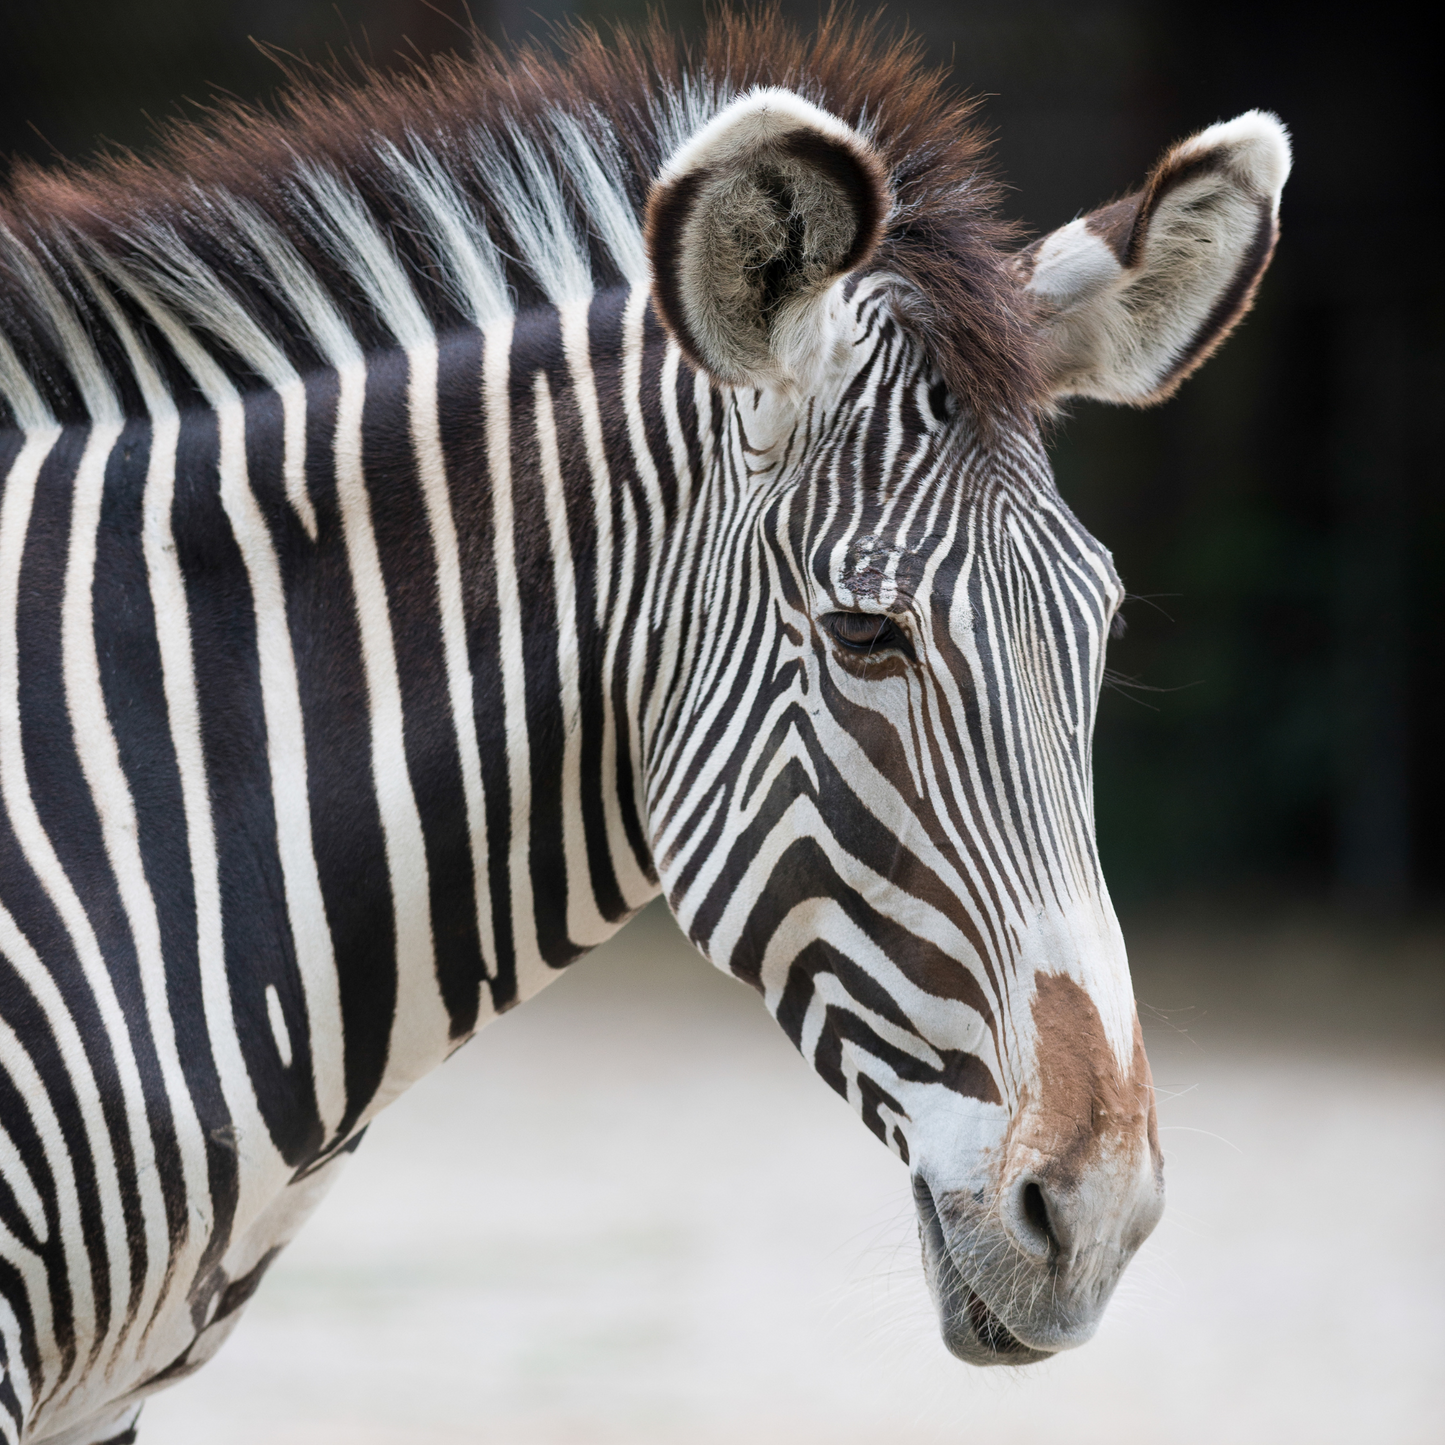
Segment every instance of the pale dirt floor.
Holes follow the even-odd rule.
[[[1028,1371],[976,1371],[951,1360],[938,1342],[920,1271],[905,1169],[807,1069],[751,992],[708,969],[655,907],[538,999],[500,1021],[383,1116],[297,1243],[278,1262],[219,1358],[146,1408],[140,1445],[921,1445],[1095,1445],[1433,1445],[1444,1438],[1445,1374],[1445,1065],[1438,1012],[1445,953],[1438,934],[1374,948],[1411,956],[1372,970],[1371,944],[1304,928],[1131,935],[1168,1159],[1169,1208],[1088,1347]]]

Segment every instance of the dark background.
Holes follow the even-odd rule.
[[[1174,401],[1147,413],[1079,403],[1052,443],[1061,489],[1085,521],[1110,547],[1134,600],[1110,663],[1127,681],[1105,693],[1097,740],[1098,830],[1113,891],[1126,908],[1183,901],[1248,909],[1288,901],[1393,921],[1440,905],[1445,888],[1445,767],[1441,754],[1441,624],[1445,617],[1445,508],[1432,424],[1441,387],[1438,116],[1423,36],[1389,8],[1159,4],[1136,0],[916,0],[889,13],[912,24],[961,85],[984,95],[1014,215],[1037,233],[1136,185],[1165,143],[1255,105],[1277,110],[1295,136],[1296,166],[1284,198],[1282,244],[1251,319]],[[352,47],[384,66],[406,55],[466,45],[455,0],[0,0],[0,169],[15,157],[84,156],[105,140],[144,148],[157,120],[221,93],[260,97],[279,82],[279,69],[250,38],[314,58]],[[633,0],[475,0],[470,14],[493,35],[523,36],[570,12],[592,20],[642,14]],[[672,4],[675,24],[695,28],[702,6]],[[817,6],[788,2],[805,23]]]

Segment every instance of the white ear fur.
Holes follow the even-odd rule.
[[[831,291],[841,277],[866,261],[878,242],[891,201],[883,164],[864,138],[842,121],[788,90],[758,87],[732,103],[693,135],[664,166],[648,200],[646,238],[657,311],[691,361],[727,385],[784,386],[804,380],[826,352],[833,313]]]
[[[1288,133],[1275,115],[1252,110],[1231,121],[1212,126],[1168,151],[1139,192],[1058,229],[1022,252],[1017,263],[1042,313],[1045,369],[1056,399],[1073,394],[1140,405],[1162,400],[1218,346],[1248,310],[1277,238],[1279,198],[1291,161]]]

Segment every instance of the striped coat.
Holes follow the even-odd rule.
[[[1109,559],[1054,492],[1037,422],[1059,396],[1158,400],[1198,364],[1243,313],[1268,259],[1288,153],[1279,123],[1253,113],[1175,147],[1134,196],[1011,254],[965,116],[905,49],[842,21],[806,41],[768,18],[723,21],[692,72],[660,33],[610,49],[582,36],[562,60],[450,62],[401,82],[297,92],[281,118],[236,114],[176,140],[167,161],[21,180],[0,213],[0,1440],[88,1445],[130,1438],[141,1400],[206,1360],[376,1112],[499,1012],[529,997],[661,891],[706,956],[755,987],[803,1054],[910,1169],[927,1270],[949,1348],[974,1363],[1034,1361],[1085,1339],[1163,1199],[1152,1097],[1122,946],[1093,843],[1089,747],[1107,637],[1123,594]]]

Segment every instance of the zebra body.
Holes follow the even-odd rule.
[[[1238,317],[1273,242],[1273,201],[1231,179],[1225,200],[1257,220],[1220,276],[1190,280],[1166,344],[1099,359],[1120,328],[1104,309],[1146,267],[1104,227],[1047,237],[977,287],[973,345],[1002,336],[992,373],[915,317],[931,298],[899,241],[901,172],[875,140],[790,90],[749,92],[721,71],[652,94],[647,225],[620,160],[628,141],[595,76],[570,108],[544,86],[530,110],[428,142],[404,107],[361,140],[364,168],[295,147],[273,194],[208,181],[109,227],[77,222],[65,199],[6,221],[0,522],[0,1439],[80,1445],[129,1437],[141,1399],[206,1360],[376,1112],[494,1016],[533,994],[661,891],[709,958],[756,987],[802,1053],[912,1170],[927,1267],[950,1348],[976,1362],[1036,1360],[1087,1337],[1122,1267],[1159,1214],[1161,1159],[1123,947],[1094,852],[1088,754],[1107,633],[1123,594],[1108,558],[1054,492],[1035,417],[1049,393],[1163,390]],[[1135,229],[1163,226],[1170,188],[1217,180],[1269,130],[1263,121],[1165,161],[1136,207]],[[1035,393],[1008,372],[1008,345],[1045,359]],[[730,270],[733,252],[770,245],[782,260]],[[752,31],[760,80],[778,34]],[[604,63],[591,41],[572,56],[578,71]]]

